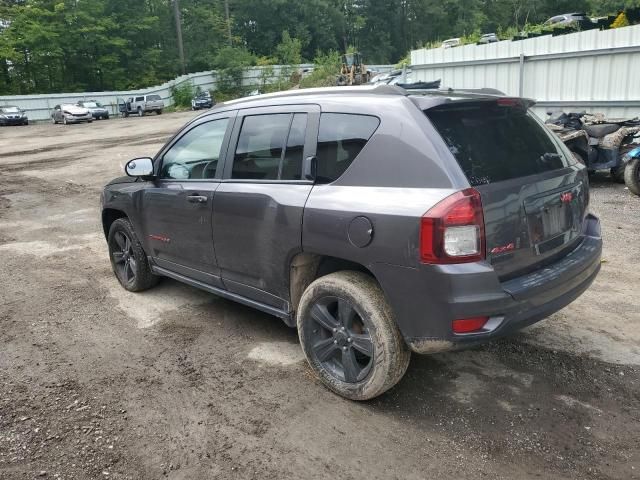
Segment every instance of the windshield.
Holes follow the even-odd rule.
[[[146,100],[149,101],[156,101],[161,100],[161,97],[158,95],[147,95]]]
[[[19,113],[20,111],[18,107],[10,106],[8,107],[4,107],[0,108],[0,112],[1,111],[4,113]]]
[[[425,112],[444,140],[460,165],[472,186],[492,183],[541,173],[566,167],[570,162],[553,138],[553,134],[537,121],[533,115],[521,106],[504,106],[492,101],[451,104],[430,109]]]
[[[84,107],[89,108],[100,108],[103,106],[98,102],[84,102],[83,105]]]

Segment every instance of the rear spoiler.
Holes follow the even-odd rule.
[[[530,108],[537,103],[533,99],[518,97],[512,97],[503,95],[489,94],[486,91],[482,93],[478,91],[465,91],[461,90],[451,91],[440,90],[427,93],[423,95],[410,95],[410,99],[422,110],[425,110],[445,105],[462,105],[466,103],[487,102],[495,102],[500,106],[508,107],[513,106],[513,107],[520,106],[526,109]]]

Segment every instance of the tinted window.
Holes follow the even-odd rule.
[[[524,108],[517,106],[500,106],[495,102],[477,102],[434,108],[425,112],[443,138],[460,165],[472,185],[479,185],[531,175],[565,167],[568,161],[559,150],[549,131],[545,128]]]
[[[286,148],[282,165],[281,174],[280,178],[284,180],[301,180],[301,175],[305,136],[307,121],[307,114],[299,113],[294,115],[288,137]]]
[[[189,179],[201,179],[214,178],[217,168],[222,145],[229,119],[219,119],[196,126],[179,139],[164,155],[161,170],[161,178],[184,180]]]
[[[135,101],[137,102],[139,101],[143,101],[144,99],[144,97],[136,97]]]
[[[279,114],[248,116],[244,117],[235,153],[231,178],[238,179],[273,180],[284,179],[288,180],[299,179],[301,167],[304,142],[304,134],[306,126],[306,114],[294,114],[285,113]]]
[[[318,138],[317,155],[318,163],[316,179],[317,183],[330,183],[340,177],[360,152],[379,125],[379,118],[371,116],[346,114],[324,113],[321,117]]]

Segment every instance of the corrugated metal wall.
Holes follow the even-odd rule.
[[[566,35],[541,37],[518,41],[504,41],[487,45],[470,45],[447,49],[421,49],[410,52],[414,80],[431,80],[442,79],[442,87],[461,88],[495,88],[509,95],[520,95],[538,100],[536,111],[543,118],[547,109],[582,110],[602,112],[611,117],[629,117],[640,116],[640,25],[602,31],[593,30]]]
[[[0,96],[0,105],[15,105],[25,110],[30,120],[46,120],[50,118],[53,107],[63,103],[75,103],[81,100],[96,100],[104,105],[109,109],[111,114],[116,114],[118,109],[118,98],[122,99],[133,96],[147,94],[157,94],[161,96],[167,106],[172,105],[171,88],[189,82],[195,87],[199,87],[203,90],[215,90],[217,84],[216,71],[205,71],[181,76],[171,81],[161,85],[145,89],[114,92],[95,92],[48,94],[16,96]],[[245,70],[243,77],[243,86],[258,86],[264,82],[273,83],[278,79],[282,69],[292,67],[276,65],[272,67],[252,67]],[[392,70],[393,65],[375,65],[367,67],[380,72]],[[312,68],[314,64],[304,64],[293,67],[300,69]]]

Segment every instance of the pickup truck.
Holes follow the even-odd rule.
[[[130,97],[123,102],[119,102],[119,110],[123,116],[128,117],[129,115],[136,114],[141,117],[146,113],[150,112],[154,112],[161,115],[165,105],[163,101],[159,95],[155,94],[149,94],[134,97]]]

